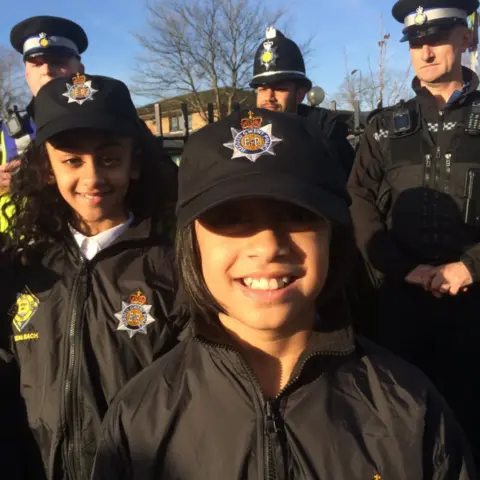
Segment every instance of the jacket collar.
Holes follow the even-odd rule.
[[[163,235],[163,226],[161,222],[155,222],[151,217],[141,218],[135,217],[130,226],[110,245],[96,255],[93,260],[97,260],[110,252],[112,248],[116,248],[120,244],[131,242],[145,241],[146,240],[153,237],[157,238]],[[81,255],[77,244],[70,231],[69,234],[65,236],[65,242],[53,247],[51,251],[53,253],[59,249],[63,249],[65,244],[68,252],[75,257],[79,263],[81,260]]]
[[[350,325],[346,324],[336,329],[325,329],[320,326],[313,332],[303,356],[307,356],[312,354],[339,355],[345,355],[355,352],[355,345],[353,329]],[[226,331],[216,322],[208,322],[196,320],[191,320],[188,326],[189,334],[197,339],[204,340],[214,345],[225,345],[236,349],[236,346]]]
[[[466,67],[462,67],[462,76],[465,84],[468,84],[468,88],[450,105],[454,105],[464,100],[466,96],[477,90],[479,83],[479,79],[476,73]],[[422,103],[432,104],[436,105],[435,97],[431,94],[427,88],[420,85],[420,80],[416,76],[412,81],[412,88],[415,92],[419,101]]]

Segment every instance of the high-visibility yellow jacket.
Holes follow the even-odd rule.
[[[22,155],[34,138],[36,130],[34,122],[28,113],[22,116],[23,124],[23,130],[22,134],[15,138],[9,136],[4,122],[1,123],[0,134],[0,144],[1,148],[0,157],[0,165],[6,164]],[[3,207],[8,201],[8,195],[5,194],[0,197],[0,233],[5,232],[8,225],[7,220],[3,211]],[[12,216],[14,212],[13,208],[9,207],[6,213],[8,217]]]

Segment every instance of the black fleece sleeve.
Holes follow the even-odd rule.
[[[479,243],[472,246],[468,247],[460,258],[460,259],[466,266],[470,272],[472,276],[473,282],[480,282],[480,243]]]
[[[374,269],[391,278],[404,279],[406,275],[416,267],[418,263],[408,253],[401,249],[393,236],[388,232],[381,213],[377,207],[381,187],[385,171],[383,155],[378,142],[373,135],[380,129],[377,117],[367,127],[358,149],[353,168],[348,181],[348,190],[352,199],[351,212],[358,246],[364,258]]]

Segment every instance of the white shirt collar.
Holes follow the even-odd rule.
[[[131,213],[127,221],[98,234],[94,236],[88,237],[79,232],[70,225],[69,226],[71,232],[81,252],[83,257],[89,260],[93,259],[99,252],[113,243],[122,233],[128,229],[134,218]]]

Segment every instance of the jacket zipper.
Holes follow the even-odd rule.
[[[252,381],[256,386],[258,395],[262,400],[261,404],[265,401],[263,406],[264,414],[264,436],[266,440],[264,443],[264,476],[265,480],[276,480],[277,476],[274,450],[274,446],[278,443],[283,454],[286,450],[283,424],[283,420],[278,411],[278,404],[281,399],[292,387],[298,381],[307,362],[315,356],[346,356],[351,352],[339,352],[329,351],[315,352],[309,355],[303,360],[298,369],[298,372],[273,399],[264,400],[265,396],[262,388],[255,375],[248,364],[244,360],[237,350],[226,344],[221,344],[210,342],[201,338],[194,337],[199,343],[217,348],[222,348],[236,354],[239,360],[249,375]],[[287,463],[284,460],[283,465]]]
[[[83,311],[83,307],[86,295],[86,276],[88,268],[82,258],[82,267],[75,280],[73,291],[72,293],[73,303],[69,326],[67,359],[68,361],[64,393],[64,413],[63,424],[65,427],[65,435],[64,450],[65,454],[64,461],[68,474],[68,479],[73,480],[78,476],[82,479],[82,465],[81,461],[80,436],[79,414],[77,406],[79,371],[79,351],[81,348],[81,331],[82,325],[81,318]]]
[[[274,447],[276,444],[281,442],[280,433],[283,433],[283,426],[280,418],[275,411],[271,400],[267,400],[265,404],[265,418],[264,422],[265,430],[265,435],[267,440],[265,443],[265,478],[268,480],[276,480],[276,468],[274,451]]]

